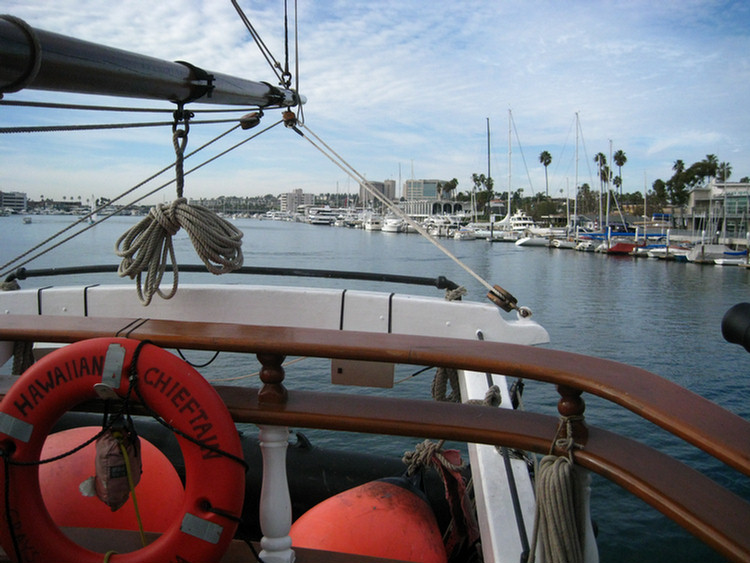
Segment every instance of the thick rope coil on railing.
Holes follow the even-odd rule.
[[[117,272],[121,277],[128,276],[132,279],[136,279],[138,296],[144,305],[148,305],[155,293],[168,300],[175,295],[178,283],[178,269],[175,259],[172,237],[182,228],[187,232],[197,253],[210,272],[218,275],[238,269],[244,264],[241,248],[242,232],[233,225],[206,208],[196,205],[188,205],[186,198],[179,198],[170,204],[160,204],[151,209],[149,215],[121,236],[116,242],[115,253],[123,259]],[[174,268],[172,288],[167,294],[158,289],[166,269],[168,257]],[[142,272],[146,272],[146,280],[142,283]]]
[[[567,456],[548,455],[542,458],[536,476],[536,493],[537,501],[535,519],[535,525],[530,562],[534,562],[538,544],[540,559],[548,563],[583,563],[586,528],[587,524],[584,506],[585,485],[577,476],[572,452],[578,445],[574,443],[572,436],[572,419],[582,417],[565,417],[561,420],[558,435],[565,425],[567,437],[555,440],[554,445],[567,451]]]

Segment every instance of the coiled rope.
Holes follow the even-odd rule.
[[[177,199],[170,204],[158,204],[151,209],[148,216],[123,234],[116,242],[115,253],[123,259],[118,269],[118,276],[136,279],[138,299],[145,305],[149,304],[155,293],[166,299],[172,298],[177,292],[179,276],[172,239],[182,226],[187,233],[198,255],[211,273],[218,275],[236,270],[244,264],[241,248],[242,231],[210,210],[200,205],[190,205],[183,196],[184,178],[184,153],[187,142],[191,112],[186,112],[180,107],[175,113],[175,123],[173,127],[173,140],[176,156],[175,168],[176,173]],[[172,289],[165,293],[159,289],[167,266],[168,259],[173,267]],[[176,127],[181,120],[185,129]],[[142,273],[146,271],[146,278],[142,281]]]
[[[178,286],[178,267],[176,262],[172,238],[182,227],[187,232],[198,255],[211,273],[218,275],[238,269],[244,264],[241,248],[242,231],[206,208],[198,205],[190,205],[185,198],[179,198],[170,204],[159,204],[151,209],[148,216],[123,234],[116,242],[115,253],[122,258],[117,275],[137,280],[138,297],[144,305],[148,305],[156,292],[165,300],[175,296]],[[174,269],[172,288],[167,294],[160,290],[160,285],[167,266],[168,258]],[[142,273],[146,271],[146,278],[142,281]]]
[[[584,502],[585,486],[577,474],[572,452],[578,445],[573,442],[571,423],[573,417],[563,417],[558,430],[558,435],[565,426],[568,437],[554,441],[553,445],[564,448],[568,452],[567,456],[546,455],[540,462],[536,475],[536,494],[537,498],[534,535],[531,550],[530,562],[533,563],[538,549],[541,560],[550,563],[584,563],[584,546],[587,523]]]

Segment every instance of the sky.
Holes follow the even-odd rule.
[[[304,110],[305,125],[368,180],[457,179],[459,192],[472,190],[471,174],[492,172],[496,191],[523,189],[524,196],[547,191],[554,196],[573,194],[576,179],[598,187],[593,155],[621,150],[628,156],[621,175],[624,192],[642,191],[657,179],[667,180],[677,159],[689,165],[712,154],[731,165],[731,181],[750,175],[750,3],[743,1],[668,0],[590,1],[298,0],[297,47],[291,36],[294,81],[307,99]],[[276,78],[228,0],[53,0],[0,0],[0,12],[18,16],[34,27],[168,60],[185,60],[206,70],[277,84]],[[0,135],[0,190],[28,192],[29,197],[115,197],[175,160],[170,127],[140,129]],[[298,188],[314,193],[356,193],[358,184],[290,129],[276,127],[185,179],[186,197],[277,195]],[[0,127],[157,120],[168,121],[170,117],[23,108],[1,105]],[[284,61],[283,1],[238,0],[240,5],[277,61]],[[169,103],[89,97],[27,89],[3,99],[172,108]],[[188,152],[227,130],[232,124],[191,126]],[[246,138],[251,133],[239,130],[185,163],[187,168]],[[168,186],[145,202],[172,200],[175,188]],[[546,150],[552,155],[547,185],[539,154]],[[262,125],[276,123],[279,111],[267,111]],[[294,3],[290,1],[290,20],[293,27]]]

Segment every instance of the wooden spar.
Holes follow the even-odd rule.
[[[147,99],[165,100],[173,102],[190,101],[200,98],[200,103],[252,106],[296,106],[301,99],[296,92],[261,82],[254,82],[227,75],[201,70],[190,64],[167,61],[68,37],[58,34],[28,27],[19,20],[0,19],[0,96],[10,86],[31,75],[29,82],[22,87],[43,90]],[[39,72],[32,73],[37,61]]]

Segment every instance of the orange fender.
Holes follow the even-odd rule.
[[[445,563],[447,558],[440,531],[431,508],[425,500],[407,488],[384,481],[373,481],[333,496],[310,509],[293,524],[290,532],[293,546],[424,563]]]

